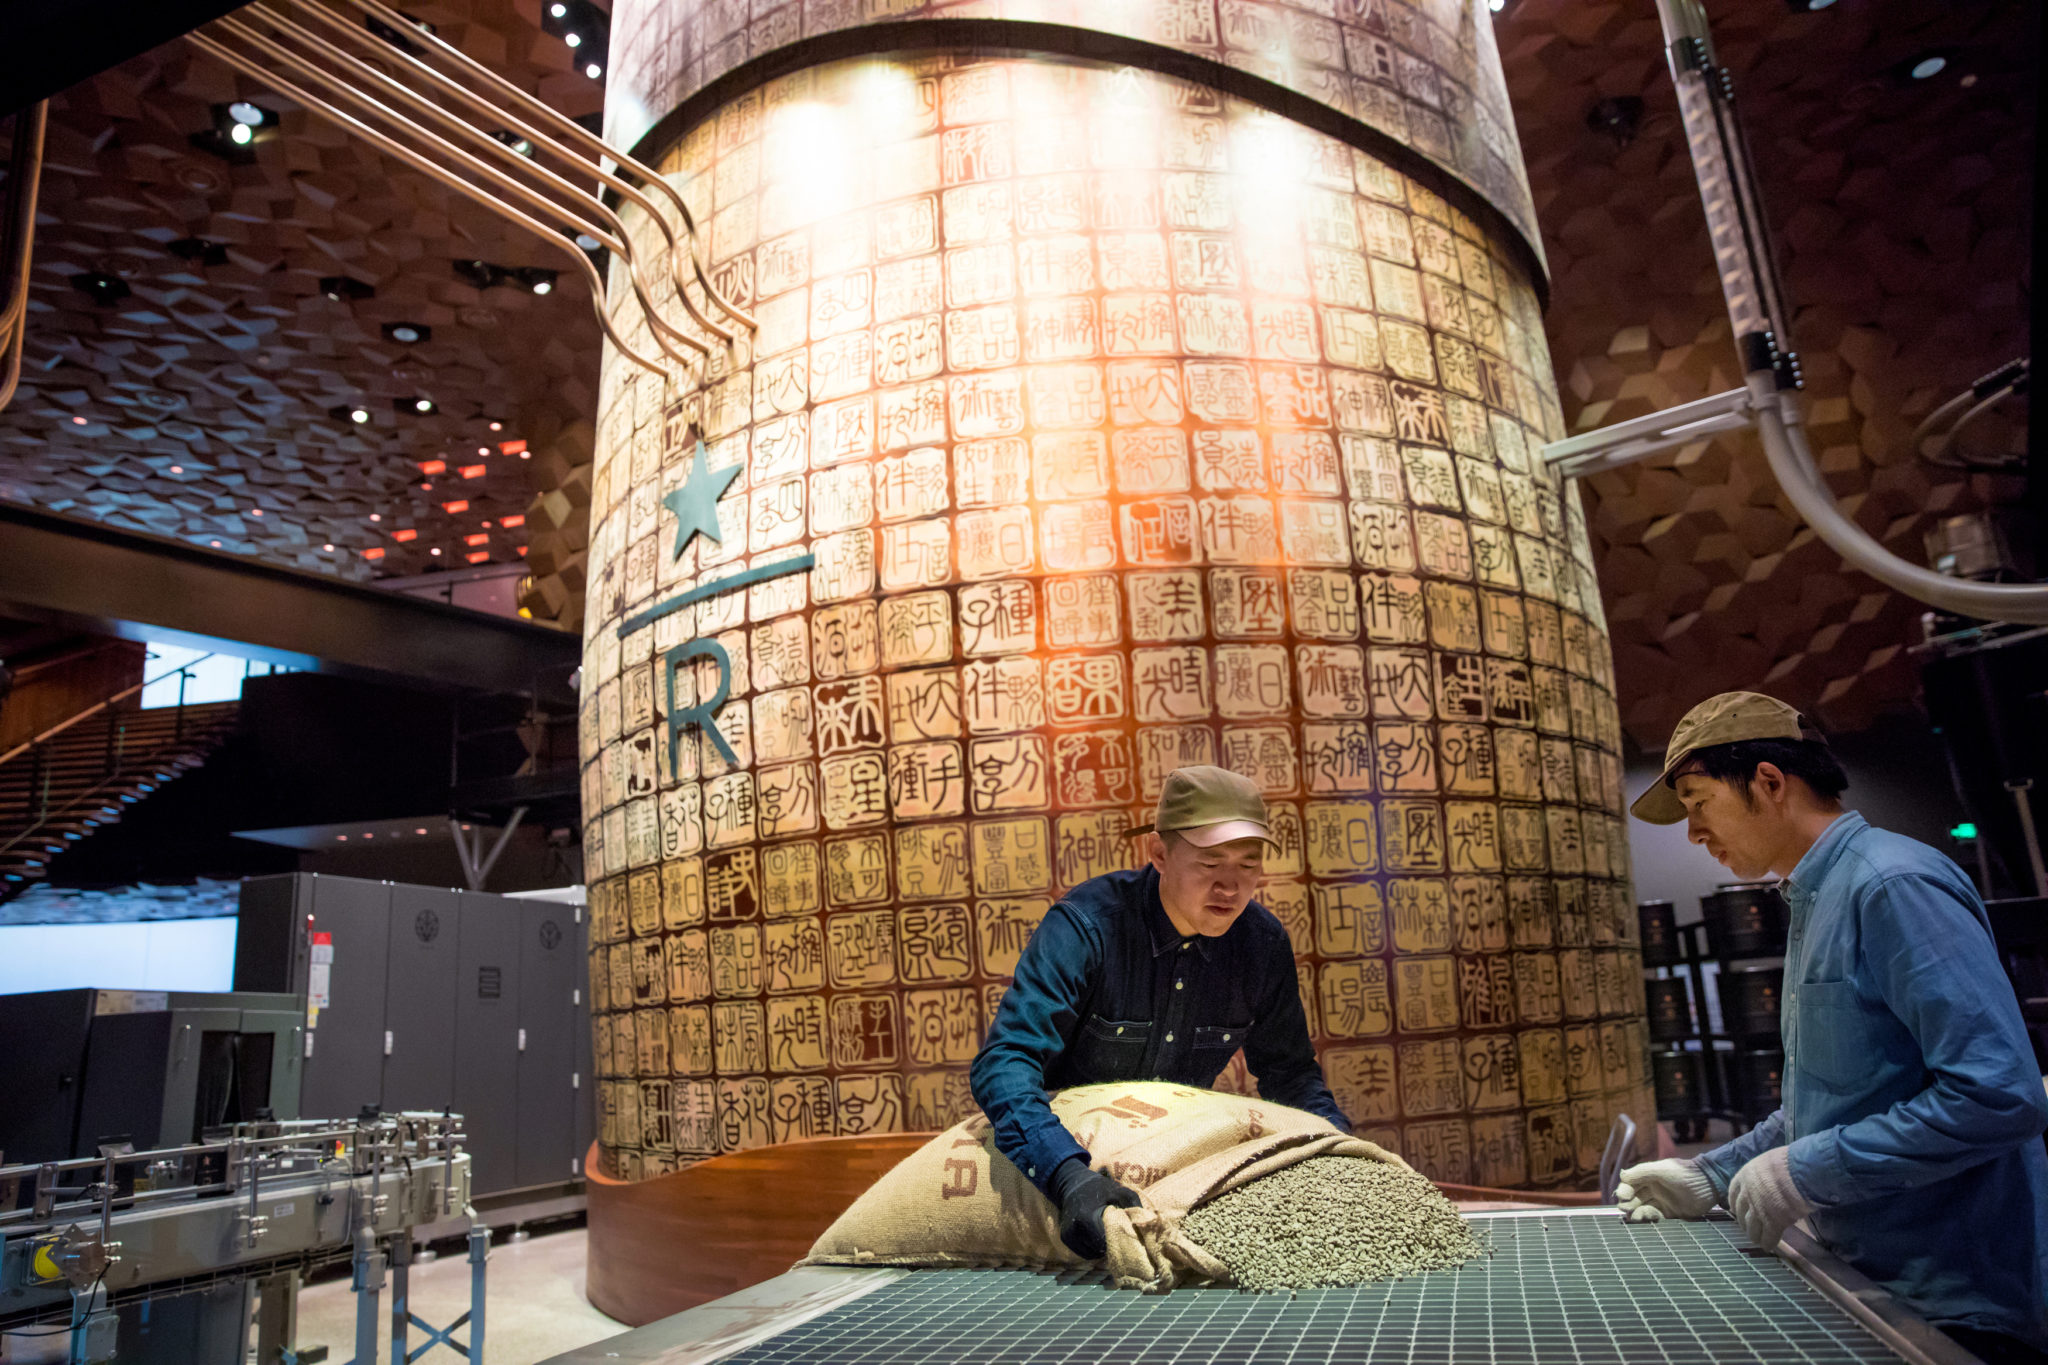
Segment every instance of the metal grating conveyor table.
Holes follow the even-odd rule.
[[[1788,1260],[1758,1252],[1728,1220],[1631,1225],[1605,1210],[1474,1215],[1494,1254],[1460,1269],[1355,1287],[1260,1295],[1211,1286],[1152,1296],[1114,1290],[1093,1275],[996,1270],[808,1270],[560,1358],[554,1365],[618,1361],[665,1365],[1108,1365],[1552,1365],[1720,1365],[1845,1365],[1906,1360],[1918,1365],[1962,1365],[1972,1358],[1796,1232]]]

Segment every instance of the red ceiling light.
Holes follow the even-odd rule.
[[[527,546],[522,545],[515,548],[517,553],[521,557],[527,556],[528,550]]]
[[[523,526],[525,519],[524,514],[511,514],[500,518],[500,526],[506,528],[514,528]]]
[[[468,562],[472,564],[482,563],[489,559],[489,552],[487,551],[478,551],[471,553],[466,556]]]
[[[522,453],[527,451],[527,442],[523,439],[501,442],[499,448],[502,454]]]
[[[464,537],[465,544],[469,546],[474,547],[488,544],[489,538],[488,533],[475,533]]]
[[[393,532],[393,539],[400,542],[410,542],[416,538],[418,532],[414,529],[403,529]]]
[[[384,549],[380,547],[373,547],[363,550],[363,557],[367,560],[378,560],[384,557],[385,553]]]
[[[445,461],[438,459],[419,462],[419,467],[422,473],[429,476],[439,474],[445,471],[447,467]]]
[[[463,467],[459,470],[460,476],[466,480],[484,477],[487,472],[487,467],[481,464]]]
[[[458,499],[443,504],[445,512],[452,515],[467,511],[471,505],[467,499]]]

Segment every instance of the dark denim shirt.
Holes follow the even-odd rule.
[[[1315,1057],[1298,991],[1294,957],[1285,928],[1255,900],[1222,936],[1181,936],[1160,904],[1157,870],[1148,867],[1092,878],[1055,904],[1028,942],[970,1074],[973,1096],[992,1125],[997,1148],[1043,1190],[1066,1158],[1088,1155],[1049,1109],[1048,1093],[1070,1086],[1120,1080],[1157,1079],[1208,1088],[1241,1046],[1264,1099],[1314,1112],[1349,1131]]]
[[[1832,823],[1782,884],[1791,915],[1781,1010],[1785,1052],[1781,1108],[1753,1130],[1699,1159],[1721,1196],[1744,1163],[1770,1148],[1785,1144],[1793,1182],[1817,1208],[1810,1221],[1820,1241],[1932,1321],[1998,1331],[2048,1348],[2048,1155],[2041,1138],[2048,1111],[2040,1073],[1975,887],[1950,858],[1909,838],[1873,828],[1852,811]]]

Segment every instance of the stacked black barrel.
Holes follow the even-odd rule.
[[[1783,1062],[1780,1008],[1789,913],[1773,885],[1728,885],[1701,899],[1702,919],[1680,927],[1671,901],[1648,901],[1638,906],[1658,1117],[1671,1123],[1678,1141],[1700,1141],[1711,1119],[1725,1119],[1740,1129],[1760,1121],[1778,1107]]]

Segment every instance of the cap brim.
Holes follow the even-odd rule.
[[[1637,799],[1630,807],[1631,814],[1647,823],[1658,825],[1678,824],[1686,818],[1686,812],[1674,789],[1668,784],[1668,768]]]
[[[1197,847],[1207,848],[1232,841],[1257,838],[1277,847],[1278,843],[1266,826],[1250,820],[1231,820],[1174,831]]]

